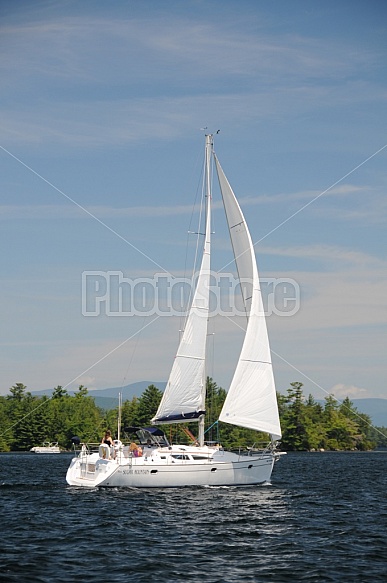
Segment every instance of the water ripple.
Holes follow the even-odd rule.
[[[0,581],[30,583],[101,582],[157,583],[161,581],[190,583],[291,582],[344,582],[375,583],[387,580],[386,561],[387,511],[385,497],[387,482],[387,453],[339,453],[290,454],[276,464],[271,485],[241,488],[195,488],[160,490],[115,489],[88,490],[67,487],[64,477],[70,460],[69,456],[39,456],[32,454],[1,454],[0,509],[7,531],[2,542]]]

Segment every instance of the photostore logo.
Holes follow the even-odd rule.
[[[151,277],[128,278],[120,271],[83,271],[82,276],[82,315],[91,317],[103,316],[143,316],[147,315],[170,316],[185,316],[191,303],[196,285],[196,277],[192,280],[188,278],[176,278],[166,273],[158,273]],[[252,281],[235,279],[234,274],[211,272],[209,276],[209,316],[245,316],[245,302],[249,308]],[[265,315],[291,316],[298,312],[300,305],[300,289],[298,283],[290,278],[262,278],[260,283]]]

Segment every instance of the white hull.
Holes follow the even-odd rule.
[[[116,459],[104,459],[100,453],[94,453],[90,454],[86,451],[81,452],[79,456],[73,459],[67,473],[66,479],[69,485],[88,488],[99,487],[157,488],[193,486],[229,486],[252,485],[269,482],[276,455],[270,452],[266,453],[255,453],[251,455],[241,455],[204,446],[200,448],[185,446],[173,446],[173,448],[157,448],[145,453],[143,457],[138,458],[125,456],[124,452],[118,452]]]
[[[53,446],[38,446],[31,448],[31,452],[42,454],[57,454],[61,453],[59,446],[55,445],[51,445]]]

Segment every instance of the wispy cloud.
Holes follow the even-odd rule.
[[[70,205],[66,206],[62,205],[4,205],[0,207],[0,219],[25,219],[36,220],[45,219],[49,220],[56,219],[82,219],[89,218],[82,209]],[[192,211],[192,206],[186,205],[164,206],[112,207],[102,206],[87,206],[87,210],[93,215],[101,219],[114,218],[131,218],[162,217],[182,215],[189,215]]]
[[[339,269],[343,269],[343,265],[352,266],[371,267],[378,267],[381,269],[387,269],[387,262],[368,253],[347,248],[325,244],[318,245],[293,246],[285,247],[281,247],[259,246],[261,254],[275,255],[279,256],[296,258],[300,259],[305,258],[318,260],[322,260],[328,263],[337,265]]]
[[[385,191],[370,187],[358,192],[354,192],[354,196],[352,199],[352,204],[342,204],[340,203],[332,205],[332,201],[317,209],[313,209],[314,216],[318,216],[327,220],[336,222],[340,221],[344,221],[348,223],[357,223],[364,227],[366,225],[376,225],[385,224],[387,220],[387,200]]]
[[[321,192],[321,190],[301,190],[303,191],[273,194],[265,194],[257,196],[241,197],[237,198],[242,206],[246,206],[260,204],[281,204],[285,202],[300,201],[311,200],[317,197]],[[331,189],[324,194],[324,197],[344,197],[363,192],[368,191],[369,187],[350,184],[342,184]]]
[[[347,385],[341,383],[334,385],[330,391],[336,398],[341,399],[348,397],[351,399],[354,398],[364,398],[372,396],[367,389],[362,388],[352,385]]]
[[[25,69],[30,76],[35,74],[75,79],[78,74],[79,82],[107,82],[106,75],[117,82],[115,67],[117,57],[125,66],[123,74],[130,72],[136,80],[144,80],[144,72],[135,57],[140,50],[143,60],[156,81],[166,75],[170,78],[175,74],[167,68],[169,63],[186,70],[187,78],[195,70],[196,75],[216,77],[233,75],[239,77],[264,74],[268,80],[285,75],[287,79],[297,76],[319,78],[334,78],[371,65],[382,57],[368,51],[356,52],[342,41],[332,40],[327,44],[325,40],[286,34],[281,37],[272,37],[262,30],[257,34],[255,27],[250,27],[252,21],[239,22],[237,27],[231,27],[226,23],[204,22],[200,16],[186,19],[169,14],[157,13],[154,18],[123,18],[118,14],[116,19],[84,16],[46,18],[45,22],[36,20],[25,24],[3,26],[2,33],[3,42],[12,54],[13,64]],[[7,54],[3,51],[2,66],[11,70]],[[107,67],[103,79],[98,75],[102,63]]]
[[[102,219],[112,218],[157,217],[164,217],[182,215],[190,215],[193,210],[192,205],[135,206],[115,207],[104,205],[94,206],[87,206],[88,211]],[[0,219],[56,219],[76,219],[85,218],[85,213],[80,209],[71,205],[0,205]],[[310,200],[316,197],[320,191],[309,190],[305,191],[247,197],[240,197],[239,201],[242,207],[258,205],[272,205],[286,202]],[[325,196],[347,196],[368,190],[368,188],[346,184],[328,191]],[[223,209],[222,201],[215,201],[212,206],[213,210]],[[355,218],[357,211],[353,211]]]
[[[2,25],[3,50],[0,55],[0,72],[8,83],[2,88],[9,101],[4,100],[1,124],[3,141],[33,144],[57,143],[72,148],[116,145],[147,140],[169,139],[182,136],[209,119],[225,127],[269,120],[279,120],[322,110],[328,106],[385,101],[385,91],[365,80],[360,83],[352,79],[353,74],[383,62],[380,53],[368,51],[359,51],[337,39],[328,43],[324,40],[287,34],[271,36],[246,21],[237,28],[226,22],[206,22],[199,16],[186,19],[160,12],[153,18],[101,17],[45,17],[44,21],[35,20],[21,25]],[[68,79],[73,90],[68,90]],[[348,76],[348,83],[341,83]]]
[[[386,271],[385,267],[366,268],[336,270],[324,273],[318,272],[291,272],[286,275],[297,281],[301,289],[301,306],[299,312],[291,318],[292,322],[283,322],[287,319],[282,317],[281,322],[275,322],[276,326],[290,326],[297,330],[313,329],[314,331],[325,329],[355,328],[361,326],[385,326],[387,322],[387,309],[385,300],[386,278]]]
[[[210,119],[219,127],[227,127],[230,132],[252,123],[276,122],[304,115],[308,112],[319,112],[328,101],[332,109],[341,99],[342,87],[317,88],[305,87],[294,90],[286,88],[273,91],[254,87],[248,91],[244,88],[237,92],[231,92],[228,86],[213,90],[210,94],[197,92],[181,96],[134,97],[107,99],[82,100],[80,92],[77,98],[65,100],[60,90],[57,99],[40,97],[38,102],[24,102],[19,105],[16,101],[2,108],[1,126],[3,143],[23,143],[39,145],[55,142],[56,147],[66,146],[72,149],[81,147],[98,148],[102,146],[120,146],[130,143],[139,143],[151,139],[155,142],[183,137],[202,126],[203,120]],[[375,100],[377,92],[367,88],[362,97],[364,103],[370,103],[370,92]],[[348,106],[353,98],[345,96]],[[361,98],[356,93],[356,102]]]

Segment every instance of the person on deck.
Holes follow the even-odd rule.
[[[135,443],[133,442],[130,444],[129,451],[132,453],[133,457],[142,457],[142,448]]]
[[[111,447],[115,446],[114,445],[110,429],[105,432],[104,438],[103,436],[101,443],[109,445]]]

